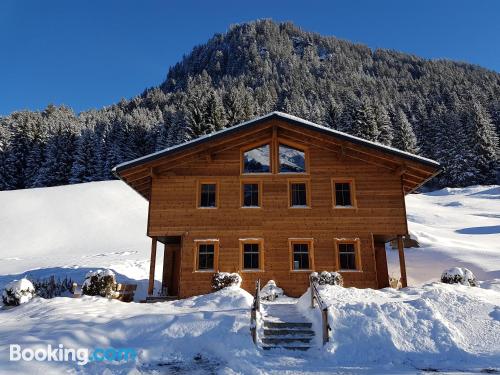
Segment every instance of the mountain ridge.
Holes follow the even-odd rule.
[[[165,81],[135,97],[98,110],[85,111],[76,116],[69,108],[50,106],[42,112],[20,111],[0,119],[0,190],[112,179],[111,168],[120,163],[181,142],[228,127],[275,110],[285,112],[341,131],[440,161],[447,169],[434,183],[434,187],[494,183],[498,157],[500,120],[500,74],[475,65],[447,60],[430,60],[392,50],[376,49],[335,38],[305,31],[288,22],[279,24],[267,19],[231,26],[227,32],[216,34],[205,43],[194,47],[191,53],[169,69]]]

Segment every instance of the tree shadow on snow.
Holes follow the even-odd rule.
[[[494,225],[496,226],[492,226],[472,227],[459,229],[455,231],[456,233],[463,234],[481,235],[490,234],[495,234],[500,233],[500,225]]]

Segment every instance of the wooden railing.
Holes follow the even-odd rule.
[[[323,345],[329,341],[329,332],[331,328],[328,322],[328,307],[322,299],[317,288],[316,284],[311,276],[309,278],[310,283],[311,299],[311,308],[316,308],[316,303],[321,312],[322,320],[322,327]]]
[[[257,346],[257,313],[261,314],[260,313],[261,302],[260,299],[260,280],[259,278],[256,282],[256,288],[251,310],[251,323],[250,328],[253,341]]]

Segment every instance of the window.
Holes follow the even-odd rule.
[[[279,147],[279,173],[302,173],[306,172],[306,163],[305,152],[297,149],[288,145],[280,144]]]
[[[218,191],[216,182],[200,182],[198,192],[198,207],[203,208],[217,208],[218,202]]]
[[[195,240],[196,246],[195,271],[217,271],[218,253],[218,240]]]
[[[242,173],[271,173],[270,147],[269,143],[255,148],[243,152],[243,164]]]
[[[291,263],[291,267],[290,267],[292,271],[299,271],[310,270],[314,269],[313,260],[313,239],[292,239],[289,240]]]
[[[351,179],[344,179],[340,180],[336,179],[332,180],[333,196],[333,204],[335,208],[354,208],[356,205],[354,191],[354,181]]]
[[[263,239],[240,239],[241,263],[241,267],[240,268],[244,271],[258,271],[263,270]]]
[[[336,246],[338,254],[338,265],[340,270],[360,270],[359,247],[359,242],[358,238],[353,240],[336,240]]]
[[[261,184],[260,181],[247,181],[242,183],[242,192],[241,203],[242,207],[261,207],[260,189]]]
[[[300,181],[289,181],[289,207],[308,207],[310,202],[309,191],[309,182],[304,180]]]
[[[199,244],[198,251],[198,269],[201,270],[213,270],[214,268],[214,262],[215,248],[213,244]]]

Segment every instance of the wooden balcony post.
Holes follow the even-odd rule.
[[[170,287],[169,282],[170,276],[171,276],[169,272],[169,261],[167,251],[168,251],[167,246],[167,244],[164,245],[163,260],[162,281],[162,294],[164,294],[165,288]]]
[[[151,296],[153,295],[154,285],[155,267],[156,259],[157,239],[156,237],[152,237],[151,251],[150,268],[149,278],[148,295]]]
[[[403,288],[407,287],[407,280],[406,269],[404,251],[404,247],[403,236],[399,235],[397,237],[400,267],[401,279],[401,283]]]

